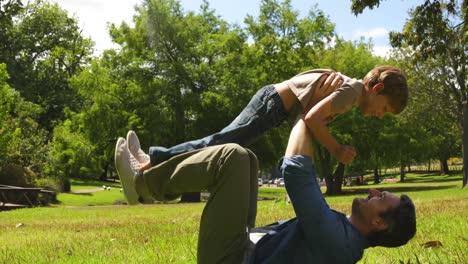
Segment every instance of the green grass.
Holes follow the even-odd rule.
[[[92,206],[105,205],[126,204],[124,196],[122,192],[120,192],[121,186],[119,182],[108,182],[90,181],[86,181],[72,180],[71,193],[61,193],[57,195],[57,200],[60,200],[59,206]],[[73,193],[79,191],[84,191],[87,190],[100,190],[95,192],[77,193]],[[111,190],[104,190],[102,187],[103,185],[111,187]]]
[[[199,220],[204,204],[162,204],[131,207],[124,205],[113,205],[118,201],[124,199],[118,188],[110,191],[100,191],[91,195],[71,194],[60,194],[58,198],[62,203],[54,207],[26,209],[0,213],[0,263],[196,263],[196,249]],[[468,190],[460,189],[461,175],[442,176],[410,174],[407,183],[392,183],[345,188],[346,195],[326,198],[332,207],[349,214],[352,198],[371,187],[376,187],[411,195],[417,207],[418,229],[416,237],[405,246],[395,249],[376,248],[368,249],[360,263],[468,263]],[[260,201],[257,220],[258,226],[295,216],[292,206],[284,201],[284,188],[262,188],[259,195],[275,198],[272,200]],[[424,248],[421,244],[434,240],[441,241],[443,248]],[[81,183],[90,189],[101,186],[103,183]],[[15,228],[18,223],[24,223],[23,227]]]
[[[114,188],[109,191],[104,190],[92,193],[61,193],[57,195],[57,199],[61,202],[59,205],[64,206],[94,206],[103,205],[126,204],[124,196],[122,192],[120,192],[120,188]]]

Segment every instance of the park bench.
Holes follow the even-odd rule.
[[[48,204],[45,202],[41,202],[41,196],[47,196],[47,200],[53,199],[55,192],[38,188],[19,187],[15,186],[4,185],[0,185],[0,211],[13,209],[20,208],[29,207],[42,206]]]

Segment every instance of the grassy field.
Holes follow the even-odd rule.
[[[198,223],[204,204],[163,204],[135,206],[117,205],[124,200],[118,184],[112,190],[83,194],[59,194],[58,199],[62,202],[52,207],[44,208],[24,209],[0,213],[0,263],[196,263],[196,251]],[[462,175],[441,176],[408,174],[408,183],[389,183],[346,188],[347,195],[326,198],[329,204],[336,209],[349,214],[352,197],[363,195],[367,188],[374,187],[400,193],[405,193],[412,197],[417,207],[418,229],[417,235],[408,245],[395,249],[376,248],[368,249],[360,263],[468,263],[468,190],[460,188]],[[275,188],[261,187],[260,196],[274,198],[259,202],[257,225],[262,225],[295,216],[292,207],[284,201],[285,193],[283,188]],[[74,182],[73,190],[95,189],[104,185],[98,182],[90,183]],[[439,241],[443,246],[435,248],[426,248],[423,244],[430,241]]]

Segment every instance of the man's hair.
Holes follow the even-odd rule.
[[[378,66],[373,69],[364,77],[363,82],[364,86],[370,89],[375,85],[382,82],[385,88],[377,93],[385,96],[389,99],[389,103],[392,109],[394,114],[398,114],[402,112],[407,105],[408,97],[408,88],[406,76],[402,72],[402,71],[394,67],[390,66]]]
[[[399,206],[390,209],[380,215],[388,225],[387,229],[380,231],[368,233],[367,238],[371,247],[377,246],[392,247],[397,247],[405,244],[412,238],[413,238],[416,232],[416,216],[414,204],[410,198],[406,195],[401,195]]]

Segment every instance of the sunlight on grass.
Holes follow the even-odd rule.
[[[101,191],[90,194],[60,194],[58,198],[63,203],[50,208],[24,209],[0,213],[0,263],[196,263],[196,252],[199,221],[205,203],[143,205],[132,207],[124,205],[115,205],[116,201],[123,201],[123,196],[118,187],[109,191]],[[431,182],[421,175],[414,175],[414,180],[407,183],[392,183],[346,188],[347,196],[326,197],[331,207],[349,214],[351,202],[354,197],[363,195],[361,189],[376,187],[409,194],[413,199],[417,207],[418,229],[416,237],[405,246],[396,249],[374,248],[367,250],[360,263],[468,263],[468,236],[464,230],[468,230],[468,191],[459,188],[460,176],[450,176],[449,180],[432,176],[426,176],[441,182]],[[291,204],[286,204],[284,188],[275,188],[261,187],[260,196],[268,196],[274,199],[259,202],[257,225],[263,225],[295,216]],[[438,241],[442,243],[442,248],[425,248],[421,245],[429,241]],[[97,186],[101,183],[82,186]],[[24,224],[20,227],[15,227],[20,223]]]

